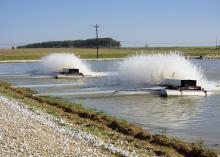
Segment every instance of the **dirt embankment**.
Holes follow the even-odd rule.
[[[32,96],[35,94],[33,92],[27,89],[21,88],[11,88],[9,84],[0,83],[0,91],[18,99],[27,101],[32,101],[36,102],[35,106],[39,105],[38,107],[44,110],[48,110],[52,111],[60,116],[65,117],[69,121],[76,124],[83,126],[83,127],[93,131],[104,132],[104,135],[111,136],[112,139],[122,137],[129,143],[136,149],[140,148],[142,153],[145,151],[150,152],[158,156],[177,156],[200,157],[217,157],[218,155],[214,152],[204,148],[200,145],[196,144],[188,144],[184,142],[177,139],[171,139],[164,135],[151,134],[139,127],[128,123],[122,120],[120,120],[99,112],[86,110],[82,106],[68,102],[62,99],[47,97]],[[108,134],[109,130],[112,134]]]

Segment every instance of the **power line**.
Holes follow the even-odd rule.
[[[185,45],[211,45],[216,47],[217,49],[219,46],[218,38],[216,38],[215,41],[211,41],[197,42],[149,42],[148,40],[147,44],[148,46],[153,45],[159,45],[157,46],[162,45],[160,46],[165,45],[178,45],[176,46]],[[132,45],[137,44],[142,45],[146,45],[146,40],[144,41],[135,41],[125,40],[121,40],[120,42],[125,44]],[[99,58],[99,43],[98,41],[99,37],[98,32],[99,34],[98,29],[100,26],[96,24],[96,25],[92,26],[95,28],[96,34],[96,44],[97,54],[97,58]],[[27,42],[13,43],[6,43],[2,42],[2,44],[0,41],[0,46],[14,46],[23,45],[32,44]]]
[[[177,44],[177,45],[180,44],[180,45],[183,44],[199,44],[197,45],[202,44],[211,44],[215,43],[212,41],[208,41],[210,42],[147,42],[148,45],[149,44],[153,44],[157,45],[161,44],[162,45]],[[147,41],[119,41],[123,43],[134,44],[145,44],[146,42]]]
[[[0,43],[0,45],[10,46],[11,45],[21,45],[32,44],[30,43]]]

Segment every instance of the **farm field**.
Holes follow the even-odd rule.
[[[220,54],[220,49],[216,49],[215,47],[159,47],[155,48],[150,48],[100,48],[99,51],[99,58],[118,58],[125,57],[131,55],[144,53],[148,54],[153,53],[167,53],[171,51],[176,52],[174,51],[179,52],[186,56],[219,56]],[[77,55],[81,58],[96,58],[96,49],[88,48],[27,48],[25,49],[0,49],[0,60],[33,60],[38,59],[51,53],[59,53],[63,52],[68,53],[73,53]]]

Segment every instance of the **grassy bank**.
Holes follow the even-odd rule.
[[[22,102],[27,105],[31,109],[39,109],[52,115],[57,117],[61,117],[65,119],[69,122],[81,126],[85,130],[89,131],[104,138],[111,138],[113,142],[120,138],[124,138],[129,143],[129,147],[139,148],[147,152],[149,150],[153,151],[154,154],[164,156],[183,156],[206,157],[217,157],[217,154],[214,152],[204,148],[202,144],[188,144],[184,142],[177,139],[170,138],[164,135],[152,134],[146,131],[139,127],[129,123],[123,120],[118,119],[105,114],[105,113],[93,110],[86,109],[79,104],[72,103],[60,98],[46,97],[32,96],[35,94],[31,90],[24,88],[13,88],[8,84],[0,81],[0,93],[8,96]]]
[[[215,55],[220,55],[220,49],[216,49],[215,47],[176,47],[166,48],[160,47],[162,48],[117,48],[107,49],[109,48],[99,50],[100,58],[114,58],[125,57],[132,54],[141,53],[148,53],[146,54],[153,53],[163,53],[171,51],[179,51],[183,53],[185,55],[194,56]],[[96,49],[86,48],[30,48],[28,49],[13,49],[15,50],[9,49],[0,49],[0,60],[27,60],[40,59],[41,57],[51,53],[60,52],[64,52],[73,53],[77,55],[80,55],[81,58],[96,58]]]

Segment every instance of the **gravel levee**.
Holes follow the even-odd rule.
[[[114,153],[123,155],[124,156],[136,156],[135,152],[130,152],[117,147],[111,144],[105,143],[100,139],[86,132],[80,130],[67,128],[62,125],[54,118],[40,111],[33,111],[26,108],[23,104],[16,101],[8,98],[4,96],[0,96],[0,156],[115,156]]]

